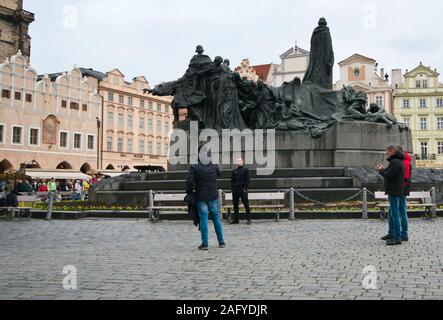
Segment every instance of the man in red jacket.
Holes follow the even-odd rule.
[[[402,147],[398,147],[404,154],[405,158],[404,162],[405,170],[404,195],[404,203],[402,207],[401,205],[400,215],[401,233],[401,237],[402,241],[408,241],[408,225],[407,202],[407,198],[410,194],[412,174],[412,158],[407,152],[403,151]]]

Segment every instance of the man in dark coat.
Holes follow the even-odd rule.
[[[250,179],[249,169],[245,167],[243,158],[239,158],[237,161],[238,167],[232,172],[231,179],[231,189],[233,198],[234,212],[234,219],[230,224],[239,224],[239,200],[241,199],[246,211],[247,224],[251,226],[251,215],[248,197],[248,191]]]
[[[389,213],[391,217],[392,228],[393,232],[392,237],[384,237],[387,241],[387,245],[400,245],[401,243],[400,211],[403,210],[404,203],[404,181],[405,167],[403,162],[405,158],[404,154],[394,146],[389,146],[386,150],[387,159],[389,163],[388,169],[381,164],[377,164],[376,168],[383,177],[385,181],[385,191],[388,196],[389,202]]]
[[[216,232],[220,248],[224,248],[225,244],[223,236],[218,196],[218,186],[217,179],[220,175],[220,171],[218,165],[212,163],[212,159],[205,148],[202,148],[199,153],[199,163],[191,166],[188,173],[186,190],[188,197],[194,197],[198,211],[200,222],[200,228],[202,243],[199,247],[199,250],[208,250],[208,218],[210,213]]]

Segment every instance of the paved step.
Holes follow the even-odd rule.
[[[311,188],[350,188],[353,186],[353,182],[352,178],[346,177],[321,177],[299,178],[293,178],[287,177],[285,178],[252,178],[250,184],[250,189],[254,189],[258,190],[263,189],[270,189]],[[126,182],[122,184],[122,190],[126,191],[149,190],[159,191],[164,190],[185,190],[186,186],[185,179],[181,180],[158,180],[146,181]],[[231,179],[218,179],[218,185],[220,189],[229,190],[231,186]]]
[[[256,170],[250,170],[251,178],[257,177],[261,179],[262,178],[268,178],[270,177],[275,178],[298,177],[342,177],[345,175],[344,168],[284,168],[282,169],[280,168],[275,170],[271,176],[257,176]],[[173,172],[149,173],[146,178],[151,181],[154,180],[179,180],[186,179],[188,171],[177,171]],[[220,179],[229,179],[231,176],[232,170],[222,170]]]

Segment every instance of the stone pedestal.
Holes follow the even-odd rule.
[[[363,122],[339,122],[320,138],[315,139],[306,133],[275,131],[275,168],[305,168],[328,167],[372,167],[385,160],[385,150],[388,145],[398,145],[413,154],[411,131],[401,131],[396,127],[389,128],[383,124]],[[222,159],[222,156],[232,158],[230,163],[220,161],[220,166],[227,169],[233,167],[235,159],[234,153],[242,152],[243,154],[256,151],[265,150],[265,156],[268,149],[265,143],[251,143],[254,139],[254,135],[244,135],[242,144],[236,143],[227,150],[222,146],[221,137],[219,143],[220,154],[215,154],[216,158]],[[169,164],[169,171],[187,170],[189,166],[190,153],[195,158],[196,151],[180,156],[182,161],[187,160],[187,164]],[[258,164],[254,156],[253,163],[248,164],[250,168],[258,168],[266,166]],[[171,155],[171,160],[178,160],[178,158]],[[266,136],[260,139],[266,142]],[[188,153],[189,149],[189,134],[188,136]]]

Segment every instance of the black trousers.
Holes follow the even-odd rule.
[[[244,192],[234,192],[233,195],[234,215],[234,219],[235,221],[239,221],[239,200],[241,199],[246,211],[246,217],[248,221],[251,220],[251,215],[247,191],[242,191]]]

